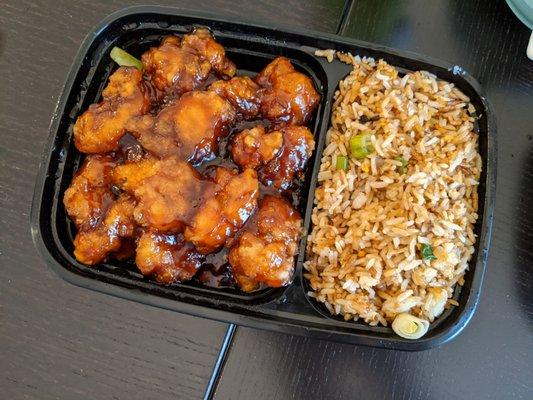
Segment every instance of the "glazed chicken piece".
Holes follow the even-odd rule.
[[[74,240],[74,254],[77,260],[88,265],[94,265],[104,261],[110,253],[123,250],[122,245],[126,243],[124,239],[133,237],[135,228],[135,222],[133,216],[133,212],[135,205],[134,199],[127,195],[122,195],[112,204],[106,214],[105,218],[97,224],[94,228],[86,230],[80,230]]]
[[[149,92],[142,78],[142,72],[133,67],[120,67],[109,79],[109,83],[102,93],[103,99],[100,103],[91,105],[77,120],[74,126],[74,140],[76,148],[80,151],[86,153],[103,153],[117,150],[119,141],[126,131],[125,127],[130,118],[147,113],[150,107],[150,97]]]
[[[205,59],[202,60],[198,55],[188,49],[184,49],[180,47],[180,40],[178,37],[170,36],[164,39],[158,47],[153,47],[142,55],[141,60],[146,72],[154,86],[159,90],[165,94],[173,94],[177,95],[194,90],[204,82],[208,77],[211,71],[211,64]]]
[[[161,161],[155,158],[146,158],[139,161],[140,162],[126,163],[118,166],[113,170],[112,177],[112,182],[121,189],[133,195],[134,191],[140,187],[145,179],[157,174],[161,167]]]
[[[221,75],[228,77],[234,76],[236,70],[235,65],[226,58],[224,48],[214,40],[207,29],[197,29],[193,33],[184,35],[183,39],[173,36],[166,37],[158,47],[153,47],[142,55],[141,59],[147,73],[155,87],[165,94],[179,95],[196,89],[206,81],[213,69]]]
[[[226,77],[231,77],[236,74],[236,65],[226,57],[224,47],[215,40],[207,28],[196,28],[192,33],[184,35],[182,41],[182,47],[186,49],[190,49],[200,56],[200,57],[209,61],[215,71],[219,74]]]
[[[264,88],[261,99],[261,112],[264,117],[277,123],[287,123],[295,125],[303,125],[308,122],[313,112],[319,104],[320,97],[314,87],[310,78],[302,73],[296,71],[288,59],[284,57],[278,57],[263,69],[255,79],[256,83]]]
[[[121,165],[114,170],[114,181],[122,189],[135,196],[138,202],[134,212],[135,219],[140,226],[150,228],[166,233],[177,233],[181,232],[194,215],[197,209],[209,198],[214,195],[216,187],[214,183],[201,177],[193,167],[175,157],[171,157],[163,160],[146,159],[141,162]]]
[[[78,232],[74,240],[74,254],[77,260],[85,264],[94,265],[104,260],[110,253],[123,250],[124,238],[132,237],[134,228],[133,213],[134,203],[133,199],[125,195],[121,196],[115,201],[111,188],[115,161],[109,156],[89,155],[74,177],[70,186],[65,192],[64,203],[67,212],[76,225]]]
[[[231,153],[232,157],[236,164],[244,168],[251,168],[255,169],[264,165],[273,159],[281,150],[283,143],[283,135],[281,131],[275,131],[267,133],[261,124],[253,128],[244,130],[237,134],[232,140]]]
[[[314,149],[315,143],[313,135],[308,128],[300,126],[288,126],[281,129],[283,137],[283,145],[281,150],[278,155],[261,168],[258,171],[259,178],[262,183],[268,186],[272,186],[282,191],[288,190],[293,184],[294,178],[302,178],[307,163]]]
[[[255,170],[246,170],[241,175],[218,166],[213,180],[204,179],[187,163],[174,157],[163,160],[146,159],[138,163],[126,164],[117,167],[114,172],[114,181],[122,189],[134,195],[138,201],[134,214],[136,220],[141,226],[167,233],[179,233],[185,229],[185,239],[192,242],[202,254],[207,254],[218,249],[241,228],[257,206],[258,188],[257,176]]]
[[[82,166],[76,173],[73,178],[69,187],[66,191],[63,199],[65,208],[68,214],[79,230],[94,228],[97,224],[104,216],[114,199],[111,189],[112,177],[112,172],[116,165],[112,158],[108,156],[96,155],[88,155]]]
[[[260,88],[250,77],[244,76],[237,76],[227,81],[219,80],[213,83],[209,88],[230,102],[232,106],[236,109],[240,116],[245,119],[253,119],[259,116],[261,104],[260,92]]]
[[[294,268],[294,257],[297,251],[298,238],[301,231],[301,218],[298,212],[284,199],[272,196],[266,196],[259,202],[259,209],[246,226],[235,245],[230,249],[228,257],[237,283],[243,291],[249,292],[258,288],[260,283],[273,287],[284,286],[291,282]]]
[[[218,148],[218,138],[229,134],[229,126],[235,119],[236,115],[232,106],[224,99],[215,93],[210,91],[206,92],[195,91],[184,94],[174,105],[166,107],[155,117],[147,115],[130,121],[127,128],[133,135],[137,137],[144,149],[157,156],[163,158],[171,155],[175,155],[194,164],[214,157]]]
[[[301,178],[307,163],[314,149],[315,144],[313,135],[306,127],[289,125],[281,129],[265,133],[265,129],[260,125],[251,129],[245,130],[237,134],[233,140],[231,148],[231,155],[236,164],[244,168],[257,168],[260,181],[267,186],[272,186],[281,191],[288,190],[292,185],[295,178]]]
[[[213,197],[209,198],[201,205],[184,234],[185,239],[192,242],[201,253],[206,254],[214,252],[224,245],[245,223],[257,207],[257,201],[259,190],[256,172],[251,169],[247,169],[241,175],[222,167],[217,167],[214,178],[218,187],[217,192]]]
[[[171,235],[149,232],[145,232],[141,236],[138,242],[136,253],[135,261],[142,274],[153,278],[158,282],[165,284],[187,281],[193,277],[202,264],[204,258],[198,254],[192,244],[184,241],[181,235]]]

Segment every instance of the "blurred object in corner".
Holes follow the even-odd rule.
[[[531,30],[533,30],[533,0],[506,0],[508,5],[516,16]],[[533,33],[532,31],[527,48],[527,55],[530,60],[533,60]]]

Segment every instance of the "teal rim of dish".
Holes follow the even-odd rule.
[[[506,0],[508,5],[516,16],[530,29],[533,30],[533,0]]]

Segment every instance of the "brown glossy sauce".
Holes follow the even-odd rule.
[[[206,256],[205,262],[197,275],[197,281],[207,286],[217,288],[235,288],[235,281],[230,264],[228,263],[227,256],[228,248],[224,248],[220,251]]]
[[[119,140],[119,148],[117,152],[117,156],[124,162],[138,162],[145,156],[145,152],[141,145],[135,137],[128,133],[127,133]]]

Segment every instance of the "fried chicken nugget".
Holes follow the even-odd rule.
[[[143,81],[141,71],[133,67],[121,67],[109,77],[109,83],[102,93],[103,99],[100,103],[91,105],[77,120],[73,128],[75,147],[83,153],[106,153],[117,149],[119,141],[126,131],[125,125],[131,118],[148,112],[150,105],[150,94]]]
[[[215,181],[217,185],[217,192],[214,196],[207,198],[203,204],[199,207],[184,234],[185,239],[191,241],[202,254],[212,253],[221,247],[241,228],[256,209],[259,190],[256,172],[251,169],[245,170],[241,175],[222,167],[217,167]]]
[[[224,99],[213,92],[207,92],[194,91],[185,94],[173,105],[164,108],[156,117],[150,116],[144,116],[130,121],[128,128],[138,139],[144,149],[161,158],[176,155],[183,160],[189,161],[194,164],[214,157],[218,148],[218,138],[228,135],[230,124],[235,120],[236,114],[232,106]]]
[[[134,199],[127,195],[122,195],[111,205],[104,219],[93,228],[86,230],[80,230],[77,234],[74,240],[74,254],[77,260],[88,265],[94,265],[104,261],[109,254],[120,250],[125,238],[132,238],[135,228],[135,222],[133,216],[133,212],[135,205]]]
[[[305,125],[318,105],[320,98],[310,78],[302,73],[295,70],[295,69],[288,59],[284,57],[278,57],[265,67],[257,76],[254,80],[262,87],[266,89],[262,92],[261,105],[261,112],[264,117],[277,123],[287,123],[295,125]]]
[[[103,218],[114,198],[111,189],[113,168],[114,169],[116,165],[115,161],[109,156],[101,155],[89,155],[74,176],[69,187],[65,192],[63,200],[66,211],[69,216],[74,222],[78,229],[89,229],[95,227],[98,222]]]
[[[203,179],[194,168],[186,162],[180,160],[176,157],[172,157],[162,160],[146,159],[141,162],[121,165],[114,170],[114,181],[119,187],[135,196],[138,202],[134,212],[135,219],[140,226],[164,233],[177,233],[182,232],[185,226],[192,218],[196,211],[205,200],[214,194],[216,185],[211,181]]]
[[[181,39],[175,36],[167,36],[158,47],[153,47],[142,55],[142,62],[148,75],[155,87],[165,94],[180,95],[199,88],[207,79],[213,69],[218,73],[224,76],[230,77],[234,75],[236,70],[235,65],[226,57],[224,48],[218,43],[214,39],[207,29],[197,29],[192,33],[185,35]]]
[[[172,235],[150,232],[145,232],[141,236],[138,242],[135,261],[142,274],[146,276],[152,277],[158,282],[166,284],[188,281],[194,276],[202,264],[203,258],[195,249],[192,244],[184,241],[181,235]]]
[[[243,291],[249,292],[258,288],[261,282],[271,287],[278,287],[286,285],[291,282],[294,269],[294,257],[297,251],[298,238],[301,232],[302,219],[297,211],[285,200],[279,197],[266,196],[259,202],[259,209],[244,229],[237,242],[231,248],[228,255],[228,259],[232,267],[236,282]]]
[[[243,168],[251,168],[255,169],[264,165],[273,159],[281,150],[283,143],[283,134],[279,131],[274,131],[267,133],[262,125],[259,125],[250,129],[246,129],[240,132],[233,137],[231,148],[231,155],[236,164]]]

